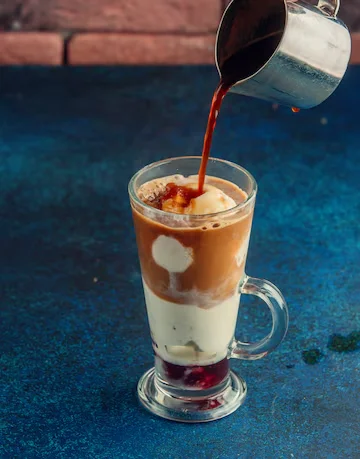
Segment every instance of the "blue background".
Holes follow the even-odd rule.
[[[318,108],[294,114],[288,109],[234,95],[226,97],[215,135],[212,155],[239,163],[253,173],[260,186],[247,266],[248,275],[267,278],[278,285],[288,301],[291,321],[288,336],[279,349],[265,359],[254,362],[233,361],[231,366],[246,379],[249,391],[247,401],[234,415],[217,422],[201,425],[184,425],[155,418],[140,408],[136,399],[136,384],[142,373],[152,365],[152,354],[126,185],[132,174],[147,163],[170,156],[200,155],[211,96],[217,83],[216,70],[209,67],[159,68],[0,69],[0,394],[0,457],[9,458],[319,458],[360,457],[359,335],[360,327],[360,138],[358,109],[360,102],[360,68],[351,68],[335,95]],[[270,318],[264,306],[246,298],[241,310],[236,334],[242,339],[261,338],[269,329]]]

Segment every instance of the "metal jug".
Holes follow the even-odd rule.
[[[337,88],[347,69],[351,52],[351,39],[349,31],[342,21],[336,18],[341,0],[320,0],[317,6],[313,6],[301,0],[233,0],[225,11],[218,30],[216,48],[216,64],[222,80],[230,86],[230,92],[250,96],[301,109],[314,107],[326,100]]]

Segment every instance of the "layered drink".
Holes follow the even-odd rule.
[[[244,271],[253,215],[254,199],[250,203],[248,193],[228,180],[211,176],[206,177],[204,186],[199,190],[199,177],[195,175],[185,176],[177,174],[149,180],[137,188],[137,200],[131,200],[140,259],[148,317],[156,360],[156,374],[159,379],[178,388],[197,390],[209,389],[218,385],[227,378],[229,373],[228,356],[235,329],[240,297],[239,285],[244,277]]]

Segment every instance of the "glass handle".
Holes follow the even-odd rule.
[[[333,17],[336,17],[338,13],[340,6],[340,0],[319,0],[318,4],[318,8],[326,14]]]
[[[235,358],[245,360],[256,360],[264,357],[278,347],[286,334],[288,326],[288,309],[284,298],[278,288],[268,281],[249,277],[246,276],[244,281],[240,287],[241,294],[254,295],[262,299],[267,305],[271,311],[273,323],[271,332],[264,338],[258,342],[254,343],[244,343],[234,339],[230,349],[230,358]]]

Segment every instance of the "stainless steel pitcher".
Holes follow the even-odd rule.
[[[341,0],[320,0],[317,6],[313,6],[303,1],[273,0],[233,0],[225,11],[218,30],[216,48],[216,64],[223,80],[231,86],[231,92],[250,96],[301,109],[314,107],[326,100],[337,88],[347,69],[351,52],[351,38],[348,30],[342,21],[336,18]]]

